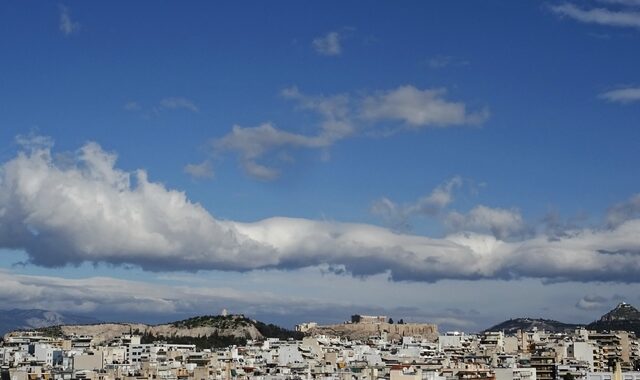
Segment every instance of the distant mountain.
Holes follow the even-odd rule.
[[[84,323],[80,324],[58,323],[58,319],[53,318],[48,326],[56,326],[52,328],[44,326],[36,329],[49,336],[92,335],[96,343],[102,343],[110,341],[130,332],[141,335],[141,343],[150,343],[160,340],[168,343],[183,344],[194,344],[199,348],[224,347],[231,345],[245,345],[248,339],[278,338],[283,339],[293,338],[301,339],[304,334],[247,318],[242,315],[221,315],[217,316],[205,315],[165,324],[152,325],[141,323]]]
[[[633,306],[624,302],[622,302],[613,309],[604,315],[598,320],[593,322],[587,326],[587,329],[599,331],[614,331],[619,330],[633,332],[638,336],[640,336],[640,311]]]
[[[100,321],[94,318],[75,315],[70,314],[38,309],[14,309],[10,310],[0,310],[0,336],[10,331],[22,329],[31,329],[68,324],[86,324],[99,323]]]
[[[530,331],[534,328],[551,332],[563,332],[573,330],[580,327],[584,327],[588,330],[592,330],[600,332],[605,331],[623,331],[634,332],[636,336],[640,336],[640,311],[628,303],[622,302],[615,307],[614,309],[603,315],[600,319],[585,326],[584,325],[564,323],[553,320],[526,318],[521,318],[511,319],[486,329],[485,332],[494,331],[503,331],[506,333],[513,333],[519,330]]]
[[[571,331],[577,328],[581,327],[581,325],[565,323],[553,320],[544,319],[522,318],[517,318],[508,320],[486,329],[485,332],[493,332],[502,331],[508,334],[513,334],[518,330],[527,331],[531,331],[535,328],[539,331],[546,331],[556,333]]]

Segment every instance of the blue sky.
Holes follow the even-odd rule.
[[[476,330],[509,317],[524,315],[588,322],[622,299],[637,304],[640,242],[640,179],[637,174],[640,105],[639,54],[635,48],[640,38],[640,2],[633,0],[603,0],[579,2],[497,1],[370,2],[208,2],[0,3],[0,216],[1,276],[11,289],[0,295],[0,308],[37,307],[72,310],[113,319],[163,320],[227,308],[288,325],[305,320],[338,321],[357,311],[385,313],[398,318],[439,321],[444,327]],[[130,295],[91,286],[97,277],[117,288],[131,287]],[[145,300],[139,311],[130,309],[131,300]],[[63,288],[54,300],[44,289]],[[207,302],[184,302],[194,294]],[[19,298],[25,288],[41,290]]]

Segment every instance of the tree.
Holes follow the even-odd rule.
[[[388,321],[389,324],[393,324],[394,322],[392,318],[389,318]]]
[[[361,320],[361,316],[357,314],[355,314],[351,316],[351,322],[354,323],[359,323]]]

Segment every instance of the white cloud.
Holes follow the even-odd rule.
[[[542,220],[541,225],[546,235],[551,239],[555,239],[569,236],[574,231],[582,229],[588,222],[589,216],[585,212],[581,212],[569,218],[564,218],[559,214],[557,210],[549,210]]]
[[[133,264],[152,271],[199,270],[212,269],[238,271],[273,268],[290,269],[321,265],[329,265],[359,276],[386,273],[394,280],[435,281],[442,279],[479,279],[532,277],[556,280],[637,282],[640,278],[640,243],[637,238],[640,231],[640,219],[632,218],[606,229],[583,228],[553,241],[542,235],[515,241],[505,241],[483,233],[464,232],[440,238],[395,233],[385,228],[365,224],[330,222],[303,219],[275,217],[250,223],[217,220],[201,206],[188,200],[185,194],[148,180],[145,171],[125,172],[115,167],[116,155],[103,151],[96,143],[89,143],[74,154],[72,163],[58,164],[47,147],[34,147],[2,165],[0,169],[0,247],[27,251],[30,263],[50,267],[87,262],[94,263]],[[498,237],[510,232],[520,219],[502,210],[483,209],[469,214],[465,220],[472,228],[486,224]]]
[[[446,220],[446,224],[451,228],[458,231],[478,231],[484,233],[490,233],[499,239],[504,239],[515,236],[522,236],[528,229],[519,211],[515,209],[492,208],[480,205],[470,210],[466,215],[455,211],[448,214]]]
[[[444,90],[419,90],[412,86],[405,86],[386,92],[379,92],[373,96],[355,96],[347,94],[340,94],[328,96],[303,94],[294,86],[283,90],[281,94],[284,98],[296,102],[297,108],[315,113],[319,119],[315,133],[307,134],[294,133],[277,128],[271,123],[265,123],[256,127],[243,127],[235,124],[230,133],[213,141],[213,152],[231,152],[236,154],[242,167],[247,174],[262,180],[273,180],[279,176],[280,171],[273,162],[265,163],[276,154],[287,154],[289,149],[321,149],[322,158],[328,157],[328,149],[337,142],[349,137],[365,134],[376,134],[375,127],[362,121],[376,122],[385,119],[409,123],[414,127],[436,125],[440,127],[482,123],[488,116],[488,110],[482,110],[475,113],[466,113],[464,103],[449,102],[443,98]],[[379,134],[390,135],[402,129],[396,128],[392,130],[381,130]]]
[[[160,184],[149,182],[144,171],[129,173],[114,168],[116,156],[106,152],[94,143],[88,143],[74,155],[72,165],[58,165],[52,157],[49,149],[41,148],[22,153],[2,166],[0,181],[0,244],[5,247],[21,248],[28,251],[33,262],[41,265],[52,266],[89,261],[120,263],[139,263],[147,269],[164,269],[179,256],[183,254],[179,267],[199,269],[199,257],[209,256],[222,267],[228,267],[240,247],[246,243],[249,251],[255,243],[236,234],[232,226],[216,220],[199,205],[188,201],[184,193],[168,190]],[[260,262],[261,251],[269,247],[257,247],[247,259],[255,254]]]
[[[232,131],[223,137],[213,141],[213,148],[215,152],[232,152],[237,154],[241,165],[248,175],[263,180],[273,180],[280,175],[279,169],[257,162],[276,151],[282,157],[287,157],[286,162],[293,162],[293,157],[287,154],[287,150],[304,148],[309,149],[321,149],[328,148],[336,142],[353,134],[356,128],[350,118],[349,97],[345,95],[323,96],[309,96],[302,94],[295,86],[283,90],[281,94],[284,98],[296,101],[301,109],[311,111],[319,115],[321,119],[315,135],[306,135],[284,131],[275,127],[270,123],[265,123],[255,127],[244,127],[237,125],[233,126]]]
[[[435,188],[430,194],[423,197],[412,203],[403,205],[399,205],[385,197],[374,201],[371,207],[371,212],[381,217],[396,229],[402,230],[409,228],[409,218],[416,215],[436,216],[454,200],[453,192],[463,184],[462,178],[456,176]]]
[[[606,218],[606,223],[610,228],[614,228],[630,220],[640,217],[640,194],[636,194],[626,201],[617,204],[610,208],[607,213]]]
[[[588,23],[592,23],[602,25],[620,27],[627,27],[640,28],[640,13],[633,11],[626,10],[620,11],[616,11],[604,8],[598,8],[584,9],[570,3],[564,3],[564,4],[552,6],[550,7],[551,11],[561,16],[569,17],[581,22]]]
[[[80,24],[72,20],[70,15],[70,11],[68,7],[63,5],[59,5],[59,28],[62,33],[66,36],[68,36],[80,30]]]
[[[440,69],[451,66],[465,66],[470,63],[467,61],[456,59],[455,57],[446,55],[437,55],[430,58],[426,61],[427,65],[432,69]]]
[[[517,209],[490,208],[482,205],[478,205],[465,214],[453,210],[440,218],[447,227],[453,232],[468,231],[491,234],[497,238],[503,240],[515,237],[521,238],[534,231],[526,223]],[[401,231],[410,229],[410,218],[416,216],[424,216],[437,217],[443,214],[444,210],[454,201],[454,191],[463,186],[464,182],[461,177],[456,176],[437,187],[429,194],[412,203],[400,205],[385,197],[379,199],[373,202],[371,209],[372,213],[382,217],[393,229]]]
[[[640,6],[640,0],[597,0],[604,3],[615,4],[617,4],[627,6],[632,6],[630,7],[636,6]]]
[[[183,97],[169,97],[161,100],[160,102],[160,106],[166,109],[185,109],[194,112],[199,112],[199,108],[195,105],[193,101]]]
[[[446,89],[430,89],[420,90],[409,84],[390,91],[381,92],[365,98],[362,104],[361,117],[371,121],[394,120],[401,121],[414,128],[425,127],[443,127],[457,125],[473,125],[480,124],[487,120],[490,112],[486,108],[475,112],[468,112],[464,103],[460,102],[452,102],[445,99]]]
[[[609,91],[599,95],[599,98],[603,99],[609,102],[619,103],[623,104],[627,104],[635,102],[640,102],[640,87],[628,87]]]
[[[198,164],[188,164],[184,167],[184,171],[188,174],[194,178],[199,179],[211,179],[214,177],[214,173],[212,165],[208,159]]]
[[[230,133],[212,143],[216,152],[229,151],[238,154],[241,165],[247,173],[253,177],[265,180],[271,180],[277,178],[279,174],[279,170],[259,164],[256,160],[273,151],[291,148],[321,148],[329,146],[333,141],[326,135],[308,136],[287,132],[276,128],[269,123],[265,123],[256,127],[244,127],[235,125]]]
[[[579,309],[584,310],[595,310],[605,308],[608,304],[609,300],[603,297],[595,295],[586,295],[577,302],[575,306]]]
[[[47,149],[51,149],[54,145],[54,141],[52,138],[45,136],[37,135],[32,132],[27,135],[17,135],[15,139],[16,143],[23,149],[28,150]]]
[[[143,107],[138,101],[129,101],[123,106],[124,110],[134,112],[142,112],[145,117],[157,116],[162,112],[168,110],[186,110],[197,114],[200,110],[198,106],[190,99],[183,97],[164,97],[157,104],[147,107]]]
[[[318,54],[329,56],[335,56],[340,55],[342,51],[341,42],[341,37],[340,33],[336,31],[332,31],[321,37],[315,38],[312,42],[313,47]]]
[[[294,86],[289,88],[284,89],[280,94],[286,99],[296,101],[300,109],[307,110],[317,113],[322,119],[319,125],[320,135],[325,139],[330,142],[336,141],[352,135],[356,130],[352,117],[351,105],[352,101],[350,96],[346,94],[340,94],[329,96],[312,96],[303,94]]]
[[[453,59],[453,57],[449,56],[439,55],[431,58],[427,61],[428,64],[430,68],[435,69],[443,68],[448,66],[452,63]]]
[[[137,111],[141,110],[141,106],[137,102],[133,101],[130,101],[126,103],[123,108],[128,111]]]

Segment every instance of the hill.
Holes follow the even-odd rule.
[[[585,326],[577,324],[564,323],[553,320],[526,318],[518,318],[508,320],[486,329],[485,332],[492,331],[503,331],[510,334],[516,332],[517,330],[530,331],[534,329],[554,332],[563,332],[572,330],[580,327],[584,327],[588,330],[592,330],[600,332],[607,331],[623,331],[634,332],[636,336],[640,336],[640,311],[628,303],[622,302],[609,312],[603,315],[600,319]]]
[[[491,332],[502,331],[508,334],[513,334],[518,330],[527,331],[531,331],[535,328],[539,331],[545,331],[557,333],[569,331],[581,327],[581,325],[565,323],[553,320],[545,319],[523,318],[517,318],[513,319],[510,319],[484,330],[484,332]]]
[[[622,302],[613,309],[604,315],[598,320],[587,325],[587,328],[591,330],[602,331],[614,331],[619,330],[633,332],[638,336],[640,336],[640,311],[633,306],[624,302]]]
[[[93,324],[101,322],[94,318],[82,316],[39,309],[13,309],[11,310],[4,310],[0,311],[0,336],[10,331],[22,329],[32,329],[67,324]]]
[[[154,341],[164,341],[168,343],[185,344],[194,344],[200,348],[222,347],[230,345],[244,345],[248,339],[261,339],[275,337],[282,339],[295,338],[301,338],[302,334],[282,328],[278,326],[246,318],[242,315],[214,316],[208,315],[190,318],[165,324],[151,325],[140,323],[106,323],[75,325],[61,325],[54,328],[44,328],[36,329],[46,334],[61,337],[79,335],[88,335],[93,336],[95,345],[108,342],[131,332],[142,336],[142,343],[150,343]]]
[[[321,334],[332,336],[346,337],[352,340],[363,340],[372,336],[376,336],[385,331],[389,339],[402,339],[403,336],[420,336],[435,341],[438,336],[438,330],[437,325],[425,323],[416,323],[394,324],[383,322],[381,323],[349,323],[320,326],[315,327],[308,331],[307,335]]]

